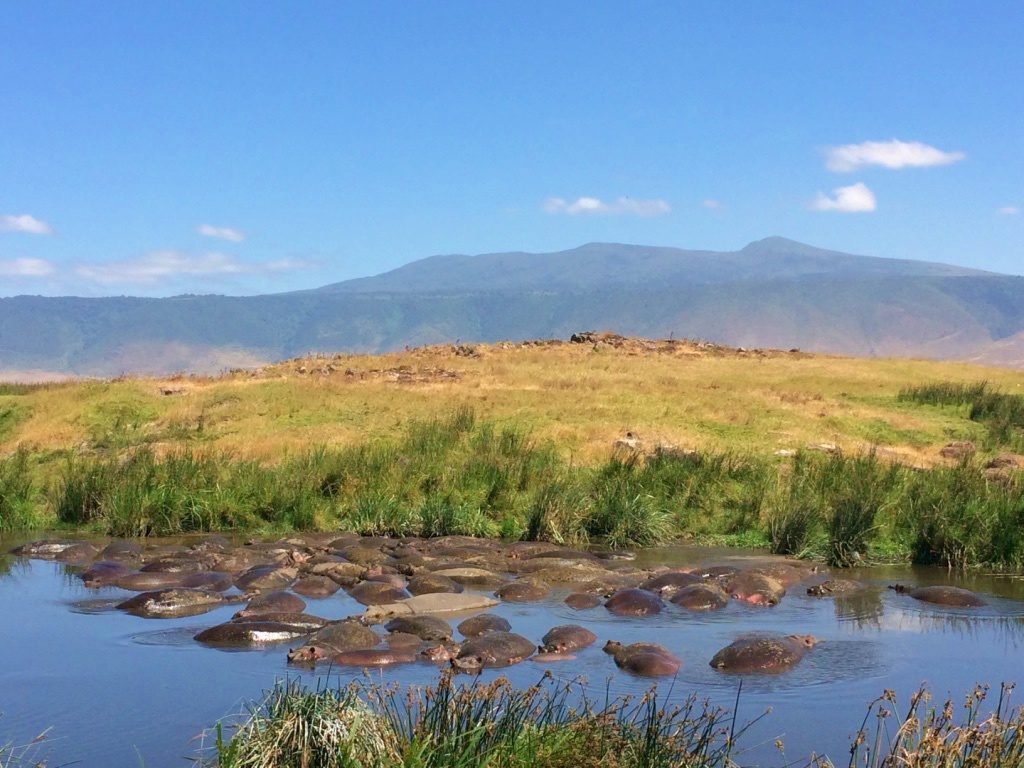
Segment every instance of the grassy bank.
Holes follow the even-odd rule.
[[[621,450],[597,464],[576,464],[564,457],[552,441],[479,419],[465,407],[444,418],[411,422],[398,438],[378,439],[347,447],[310,449],[270,464],[202,448],[159,453],[147,447],[121,451],[71,454],[55,465],[24,449],[0,460],[0,529],[63,526],[121,536],[161,535],[215,530],[353,530],[366,534],[435,536],[454,534],[577,543],[602,542],[614,547],[654,545],[682,535],[769,546],[780,554],[815,554],[840,567],[873,558],[904,558],[959,567],[987,565],[1009,568],[1024,567],[1024,493],[1017,473],[994,475],[972,462],[920,470],[882,460],[872,453],[852,456],[806,451],[787,458],[734,453],[661,450],[645,455]]]
[[[679,705],[666,705],[655,687],[640,699],[617,699],[594,705],[574,683],[557,683],[546,677],[536,686],[517,692],[503,678],[493,683],[459,686],[445,675],[435,687],[403,690],[359,683],[337,690],[306,690],[292,684],[279,685],[228,738],[218,725],[213,756],[206,764],[218,768],[477,768],[585,768],[608,765],[612,768],[741,768],[744,726],[738,729],[731,713],[691,697]],[[849,752],[849,768],[908,766],[919,768],[1019,768],[1024,762],[1024,710],[1009,705],[1010,686],[1004,686],[994,707],[986,701],[987,689],[979,688],[967,696],[960,718],[952,701],[934,708],[926,691],[920,689],[902,709],[891,691],[871,704]],[[834,764],[822,756],[786,764],[829,768]]]

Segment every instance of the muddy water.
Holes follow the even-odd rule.
[[[492,611],[508,618],[514,630],[536,641],[553,625],[578,622],[594,630],[600,641],[572,662],[547,667],[531,662],[484,674],[486,680],[503,673],[518,685],[534,684],[547,668],[560,677],[587,676],[597,696],[644,692],[652,682],[620,672],[600,649],[605,640],[660,642],[685,661],[677,680],[660,683],[663,694],[679,701],[692,692],[732,707],[741,680],[709,668],[710,656],[743,632],[813,633],[822,641],[797,667],[782,675],[743,677],[738,722],[753,719],[769,707],[773,711],[746,735],[743,764],[780,765],[817,751],[845,765],[849,739],[863,718],[866,704],[887,687],[904,697],[926,681],[937,695],[959,697],[976,683],[1024,682],[1024,580],[975,574],[960,580],[939,569],[879,568],[842,575],[867,581],[873,587],[853,598],[834,600],[811,599],[795,586],[777,608],[757,608],[737,603],[712,614],[692,614],[669,605],[660,616],[630,619],[610,616],[603,607],[575,612],[561,603],[565,589],[540,604],[502,604]],[[181,766],[201,752],[204,728],[239,711],[278,679],[299,679],[308,684],[344,682],[360,672],[295,669],[284,662],[287,645],[244,651],[213,650],[193,642],[195,632],[228,619],[239,607],[232,604],[195,618],[144,620],[111,609],[116,602],[133,594],[115,588],[88,590],[59,563],[0,558],[0,741],[25,741],[47,727],[51,735],[41,753],[51,766],[67,763],[111,768]],[[914,585],[954,583],[985,594],[990,607],[970,610],[929,606],[884,588],[895,581]],[[668,547],[642,553],[637,565],[722,562],[756,553]],[[335,619],[361,612],[361,607],[343,593],[321,600],[307,599],[309,612]],[[426,662],[375,673],[383,680],[422,684],[437,678],[437,668]],[[774,748],[776,738],[785,742],[785,759]],[[19,542],[0,539],[0,552]]]

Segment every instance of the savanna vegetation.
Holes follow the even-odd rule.
[[[531,688],[515,690],[502,678],[487,684],[457,685],[449,674],[432,687],[408,689],[358,682],[339,689],[305,689],[295,684],[279,684],[228,736],[219,725],[207,765],[219,768],[454,768],[582,768],[604,766],[615,768],[740,768],[744,763],[743,735],[751,723],[738,727],[734,714],[691,697],[677,706],[662,702],[655,687],[639,699],[621,698],[592,703],[577,682],[557,682],[548,676]],[[1017,768],[1024,763],[1024,710],[1009,705],[1010,686],[1003,686],[993,707],[987,700],[988,690],[980,687],[967,695],[960,717],[952,700],[933,707],[928,691],[920,689],[902,709],[891,690],[870,705],[846,757],[834,762],[829,756],[811,756],[786,763],[824,768],[845,764],[852,768],[911,766],[918,768]]]
[[[0,463],[0,530],[63,527],[127,536],[219,530],[349,529],[369,534],[499,536],[617,547],[655,545],[682,536],[769,547],[777,553],[819,556],[836,566],[884,558],[963,567],[982,564],[1006,568],[1024,567],[1024,496],[1016,470],[986,468],[987,459],[1017,447],[1024,421],[1024,397],[1008,390],[1024,384],[1021,374],[1000,372],[1002,384],[952,378],[924,384],[907,383],[927,373],[977,374],[970,366],[909,361],[856,361],[781,353],[751,354],[717,348],[627,340],[625,346],[565,345],[415,350],[392,358],[325,358],[294,361],[254,374],[165,382],[142,380],[6,386],[0,390],[0,413],[9,413]],[[960,462],[939,459],[938,448],[951,439],[974,441],[977,455]],[[641,435],[637,449],[611,447],[629,429]]]

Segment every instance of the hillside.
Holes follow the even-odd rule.
[[[563,340],[452,347],[438,346],[379,356],[349,355],[299,358],[253,371],[213,378],[133,379],[70,382],[45,386],[0,386],[0,454],[24,443],[59,465],[63,451],[72,446],[95,452],[146,444],[160,451],[178,447],[227,450],[238,456],[274,459],[318,445],[349,445],[396,435],[412,420],[448,413],[460,406],[469,406],[483,419],[527,428],[537,439],[551,439],[566,456],[582,462],[606,459],[613,441],[632,431],[649,447],[661,444],[768,454],[828,442],[855,453],[875,445],[886,455],[917,466],[939,462],[939,448],[951,440],[973,440],[988,454],[1005,449],[985,445],[985,428],[969,419],[964,408],[925,406],[896,400],[900,389],[933,381],[988,382],[1005,393],[1024,393],[1024,373],[963,364],[889,359],[867,360],[768,350],[743,350],[675,340],[651,341],[606,337],[575,343]]]
[[[359,279],[302,292],[247,297],[183,296],[162,299],[17,297],[0,299],[0,370],[110,376],[128,372],[163,374],[178,371],[206,373],[252,366],[314,352],[386,352],[426,344],[566,337],[579,328],[609,328],[627,335],[705,339],[735,346],[792,348],[864,356],[908,356],[979,361],[994,365],[1020,366],[1024,361],[1024,278],[985,273],[947,265],[844,254],[771,237],[732,253],[596,243],[554,254],[519,253],[430,257],[377,277]]]

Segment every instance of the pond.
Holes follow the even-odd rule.
[[[971,574],[960,577],[941,569],[878,567],[842,573],[869,586],[848,599],[809,598],[803,586],[793,586],[778,606],[766,608],[733,601],[723,610],[697,614],[668,605],[659,615],[640,618],[613,617],[602,606],[577,612],[562,602],[569,589],[557,589],[537,604],[503,603],[490,610],[509,619],[514,631],[536,642],[552,625],[576,623],[592,629],[599,641],[571,661],[549,666],[528,661],[503,670],[484,671],[484,680],[504,675],[517,685],[535,684],[546,669],[565,679],[586,676],[596,698],[646,692],[654,681],[621,672],[600,648],[606,640],[662,643],[684,661],[677,678],[657,681],[663,695],[681,701],[693,692],[731,709],[742,681],[738,722],[752,720],[768,708],[772,711],[744,736],[744,765],[782,765],[817,752],[845,765],[850,739],[862,721],[866,705],[885,689],[894,689],[903,701],[924,682],[937,697],[959,700],[976,684],[1024,680],[1024,582],[1020,578]],[[237,714],[280,679],[298,679],[309,685],[336,684],[364,674],[352,668],[295,668],[286,663],[287,644],[248,650],[216,650],[192,639],[200,630],[228,620],[240,607],[228,604],[203,615],[176,619],[142,619],[114,609],[114,604],[135,594],[118,588],[86,589],[72,567],[50,561],[0,557],[0,742],[23,743],[48,728],[48,738],[39,753],[51,766],[67,764],[129,768],[186,765],[211,744],[210,726]],[[710,668],[709,659],[738,635],[753,631],[812,634],[821,641],[797,666],[782,674],[735,677]],[[669,547],[643,551],[631,565],[641,567],[750,561],[763,553],[690,547]],[[895,582],[915,585],[955,584],[983,594],[987,607],[962,610],[929,605],[885,588]],[[363,608],[342,590],[327,599],[307,599],[307,612],[330,619],[360,614]],[[425,661],[368,673],[404,685],[436,681],[439,668]],[[0,538],[4,553],[26,539]],[[775,748],[777,738],[785,743],[785,759]]]

